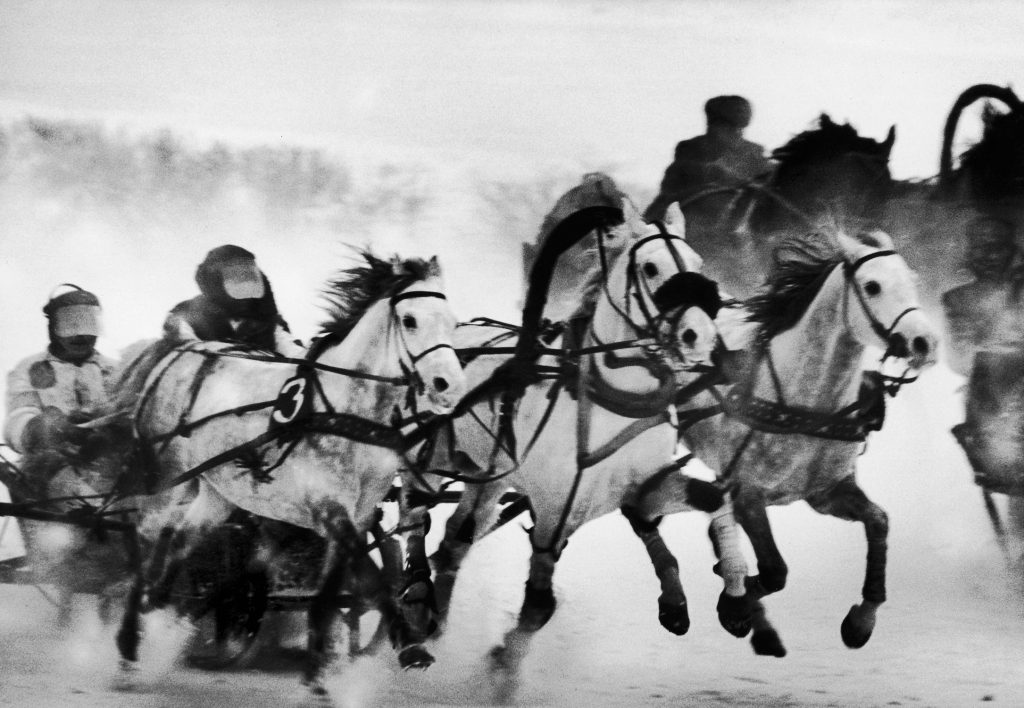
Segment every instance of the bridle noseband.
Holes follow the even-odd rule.
[[[451,349],[454,353],[454,346],[449,343],[439,343],[429,347],[422,351],[414,354],[408,346],[401,323],[396,322],[397,314],[395,307],[397,303],[407,299],[422,298],[437,298],[443,300],[448,300],[444,294],[436,291],[420,290],[412,290],[399,293],[391,297],[389,302],[392,312],[392,320],[396,325],[405,355],[409,361],[408,365],[400,359],[400,364],[405,374],[421,393],[426,389],[422,378],[415,367],[418,362],[431,353],[440,349]]]
[[[865,263],[876,258],[897,255],[895,251],[888,249],[873,252],[859,258],[851,263],[843,262],[844,275],[848,284],[855,295],[872,330],[882,340],[884,351],[880,363],[884,363],[889,357],[898,358],[903,356],[894,350],[893,333],[900,322],[907,314],[921,309],[916,306],[908,307],[898,314],[887,328],[876,316],[869,305],[859,284],[854,277],[858,269]],[[903,384],[912,382],[916,380],[916,376],[909,377],[905,375],[912,369],[909,365],[903,375],[899,376],[881,375],[887,386],[894,387],[894,391]],[[843,317],[848,318],[849,308],[849,297],[847,296]]]

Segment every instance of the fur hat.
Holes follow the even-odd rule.
[[[711,98],[705,104],[704,110],[709,124],[725,124],[737,128],[744,128],[748,126],[752,117],[752,106],[748,100],[738,95],[724,95]]]

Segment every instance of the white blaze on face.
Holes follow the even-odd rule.
[[[53,317],[54,331],[57,336],[64,338],[79,336],[100,336],[100,307],[93,305],[70,305],[58,308]]]
[[[224,289],[228,296],[234,299],[257,299],[262,298],[265,292],[265,287],[263,277],[255,262],[247,259],[230,262],[221,267],[221,271]]]

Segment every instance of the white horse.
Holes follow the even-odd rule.
[[[344,272],[328,284],[327,295],[334,307],[303,363],[279,363],[251,353],[240,353],[223,344],[198,342],[178,347],[149,374],[134,417],[138,438],[150,454],[164,488],[191,501],[183,518],[166,531],[154,552],[149,584],[138,578],[118,641],[124,663],[137,661],[139,611],[145,584],[152,606],[166,598],[175,574],[194,547],[236,508],[312,530],[328,541],[316,596],[309,610],[309,663],[302,678],[315,694],[325,695],[322,676],[334,603],[349,561],[363,551],[365,536],[399,468],[403,441],[391,418],[413,388],[421,392],[435,413],[448,413],[465,392],[465,378],[451,342],[456,320],[446,301],[437,260],[383,260],[364,252],[365,263]],[[198,495],[185,483],[198,478]],[[166,568],[158,559],[166,552]]]
[[[886,513],[866,496],[856,482],[856,461],[867,433],[882,426],[885,388],[892,394],[916,372],[936,362],[937,331],[919,305],[915,277],[884,232],[874,231],[855,238],[839,233],[831,238],[821,234],[787,240],[776,251],[775,267],[762,294],[747,302],[745,310],[718,321],[726,342],[744,332],[730,348],[746,349],[746,360],[732,380],[737,382],[727,393],[705,392],[681,408],[679,415],[698,414],[682,436],[694,453],[720,473],[732,488],[735,516],[749,537],[757,557],[759,575],[748,582],[754,599],[783,589],[788,571],[771,532],[765,507],[805,500],[818,512],[865,524],[868,551],[862,603],[852,607],[842,624],[842,639],[852,649],[866,644],[874,627],[877,609],[886,599],[885,581],[888,521]],[[755,609],[753,644],[758,654],[785,655],[784,648],[759,607]],[[866,347],[883,348],[883,360],[902,361],[907,368],[899,377],[864,376]]]
[[[698,508],[712,513],[718,543],[723,552],[726,587],[719,608],[723,625],[740,636],[749,631],[749,607],[745,598],[745,564],[737,548],[731,510],[716,488],[679,472],[685,463],[676,457],[677,434],[668,410],[684,381],[697,376],[688,370],[708,365],[718,337],[712,320],[721,302],[715,284],[697,272],[702,262],[680,236],[659,223],[642,226],[604,276],[593,315],[582,338],[572,338],[573,326],[551,341],[538,362],[545,372],[578,367],[577,371],[530,382],[514,404],[499,390],[478,399],[467,413],[454,419],[449,469],[468,479],[458,508],[447,524],[444,542],[431,560],[437,573],[439,610],[445,613],[455,575],[473,540],[491,530],[496,514],[495,500],[510,485],[528,496],[534,520],[530,571],[519,621],[492,655],[505,691],[512,685],[531,636],[547,622],[556,607],[551,583],[555,565],[569,537],[585,522],[626,507],[640,520]],[[482,345],[515,343],[517,335],[484,324],[459,327],[455,342],[461,351]],[[681,635],[689,626],[685,596],[681,586],[660,600],[663,625]],[[465,365],[470,385],[483,383],[509,355],[488,355],[485,351]],[[549,352],[564,349],[560,357]]]

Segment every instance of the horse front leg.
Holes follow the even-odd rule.
[[[553,589],[552,579],[560,551],[564,546],[564,542],[556,547],[540,548],[535,544],[531,557],[529,577],[526,583],[523,603],[516,625],[505,634],[501,645],[494,647],[490,653],[491,667],[497,701],[504,703],[512,700],[518,687],[520,667],[535,633],[548,623],[553,615],[557,604]]]
[[[667,547],[658,529],[662,517],[648,520],[635,508],[624,506],[621,510],[636,535],[645,546],[661,586],[661,594],[658,599],[658,619],[662,626],[671,633],[680,636],[686,634],[690,626],[686,597],[680,579],[678,561]]]
[[[494,484],[479,484],[467,483],[455,511],[446,524],[444,537],[438,549],[429,559],[434,572],[434,586],[437,611],[438,632],[442,631],[446,623],[455,582],[459,570],[475,539],[486,533],[497,511],[497,503],[504,489]]]
[[[747,579],[747,586],[753,600],[758,600],[765,596],[782,590],[785,586],[788,574],[788,568],[776,544],[767,514],[764,492],[752,486],[741,484],[733,496],[733,507],[735,518],[747,535],[757,560],[758,575]]]
[[[887,538],[889,529],[888,516],[882,508],[870,500],[851,475],[842,480],[824,495],[808,500],[809,505],[821,513],[852,521],[859,521],[864,524],[867,543],[867,559],[861,604],[852,606],[841,626],[841,635],[846,647],[861,648],[869,640],[875,626],[877,609],[886,599]]]
[[[679,578],[678,563],[666,546],[657,528],[659,518],[652,522],[647,520],[653,514],[696,509],[707,512],[712,518],[710,534],[718,560],[714,571],[723,578],[725,585],[717,606],[720,623],[732,635],[742,637],[749,633],[751,621],[751,604],[747,598],[746,585],[747,568],[739,547],[731,500],[726,497],[715,484],[674,472],[669,474],[659,474],[644,484],[633,506],[625,506],[622,510],[634,531],[644,543],[661,583],[662,595],[659,599],[659,618],[665,628],[677,634],[684,634],[689,626],[685,595]]]
[[[405,529],[405,541],[406,541],[404,574],[404,587],[400,589],[400,608],[415,641],[422,642],[434,633],[437,628],[437,607],[431,569],[426,552],[426,537],[429,531],[431,521],[429,509],[426,505],[408,506],[403,502],[401,526]]]

